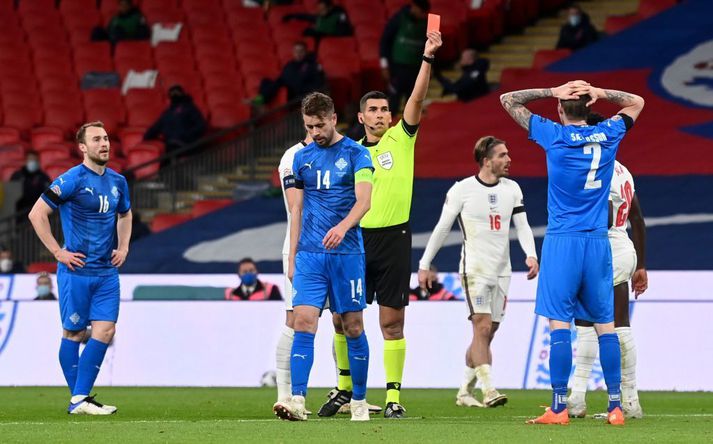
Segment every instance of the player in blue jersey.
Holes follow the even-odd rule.
[[[567,424],[569,420],[566,404],[567,386],[572,364],[570,323],[575,318],[593,322],[599,338],[600,357],[609,396],[608,424],[624,425],[620,402],[620,345],[614,328],[613,305],[612,258],[608,236],[608,200],[615,159],[619,145],[627,130],[631,128],[644,106],[644,100],[635,94],[597,88],[583,81],[573,81],[555,88],[523,90],[501,95],[501,104],[518,124],[529,131],[529,138],[545,149],[548,175],[548,225],[542,249],[542,260],[537,292],[535,313],[549,319],[550,335],[550,369],[553,392],[552,404],[543,415],[527,422],[531,424]],[[586,121],[591,105],[599,99],[605,99],[623,107],[616,115],[591,127]],[[529,101],[549,97],[559,98],[557,109],[561,124],[531,113],[525,106]]]
[[[69,414],[106,415],[116,413],[116,407],[99,404],[90,394],[104,358],[108,345],[114,336],[120,301],[118,269],[124,262],[128,253],[132,219],[128,186],[125,177],[106,167],[110,154],[109,138],[101,121],[83,124],[77,133],[76,140],[84,158],[81,164],[70,169],[53,181],[31,210],[29,218],[39,238],[59,262],[57,274],[61,320],[64,331],[59,353],[60,364],[72,396],[68,408]],[[49,215],[59,208],[65,247],[60,246],[50,230]],[[80,357],[79,347],[88,325],[92,325],[90,338]]]
[[[370,208],[373,166],[369,151],[356,142],[338,133],[335,128],[337,118],[331,98],[321,93],[311,93],[302,100],[302,114],[306,129],[313,142],[295,154],[291,176],[284,177],[285,187],[295,187],[290,208],[291,220],[289,264],[288,275],[293,284],[294,337],[290,360],[292,387],[292,399],[275,403],[273,410],[278,417],[289,420],[306,420],[305,401],[309,376],[314,357],[314,340],[320,313],[328,297],[330,309],[341,316],[347,341],[353,388],[351,411],[353,421],[369,421],[368,406],[365,399],[369,356],[367,339],[363,329],[362,311],[366,307],[365,294],[365,264],[363,242],[359,221]]]

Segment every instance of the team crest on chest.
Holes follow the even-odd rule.
[[[111,190],[111,193],[114,198],[118,198],[119,196],[118,188],[115,186],[113,186]]]
[[[496,207],[498,203],[498,198],[497,194],[493,193],[489,193],[491,194],[488,194],[488,202],[491,208],[494,207]]]
[[[335,162],[335,166],[341,170],[342,170],[348,166],[348,164],[344,158],[340,158],[339,160]]]
[[[389,170],[392,168],[393,164],[393,157],[391,153],[392,152],[387,152],[380,154],[377,156],[377,160],[380,166],[384,169]]]

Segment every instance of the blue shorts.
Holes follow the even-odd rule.
[[[59,292],[59,302],[62,325],[65,330],[74,331],[84,330],[91,321],[107,321],[116,322],[118,318],[120,297],[119,273],[103,276],[92,276],[80,275],[60,267],[57,273],[57,280]]]
[[[306,252],[302,251],[297,253],[295,260],[295,272],[293,280],[293,307],[301,305],[308,305],[321,309],[325,306],[325,302],[328,297],[330,310],[339,314],[364,310],[366,306],[365,295],[366,290],[365,281],[365,261],[364,254],[333,254]]]
[[[546,235],[542,249],[542,259],[537,290],[535,313],[551,319],[570,323],[574,318],[595,323],[606,323],[613,322],[613,282],[612,259],[610,244],[606,234],[573,233],[569,234]]]

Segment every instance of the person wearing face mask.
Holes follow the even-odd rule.
[[[567,22],[561,27],[559,39],[556,48],[563,49],[578,50],[598,40],[598,32],[591,23],[588,15],[578,6],[571,6],[568,11]]]
[[[240,285],[235,288],[228,288],[225,292],[225,300],[247,300],[251,301],[272,300],[283,300],[279,288],[275,285],[268,282],[263,282],[258,279],[258,270],[254,261],[250,258],[244,258],[238,264],[238,274],[240,278]]]
[[[25,271],[24,267],[21,263],[14,261],[12,253],[8,248],[4,246],[0,246],[0,274],[9,274],[24,273]]]
[[[200,110],[195,104],[191,96],[187,94],[181,85],[174,85],[169,88],[168,93],[170,104],[153,125],[149,127],[144,135],[144,140],[149,140],[162,138],[166,145],[167,153],[193,143],[200,139],[205,133],[207,125],[204,117]]]
[[[23,190],[21,198],[16,202],[16,211],[19,213],[30,209],[43,192],[49,187],[51,181],[49,177],[40,167],[39,158],[37,152],[29,151],[26,156],[26,162],[24,166],[12,174],[11,181],[21,181],[23,185]],[[25,221],[24,214],[21,219]]]
[[[52,281],[47,272],[43,272],[38,275],[36,282],[36,294],[35,300],[57,300],[56,296],[53,292],[53,286]]]

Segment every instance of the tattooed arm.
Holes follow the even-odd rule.
[[[632,120],[636,120],[643,108],[645,103],[643,98],[637,95],[616,90],[597,88],[589,86],[587,92],[593,99],[586,105],[591,106],[598,99],[604,99],[620,106],[623,108],[616,114],[625,114],[632,118]]]
[[[505,109],[518,124],[525,129],[529,131],[529,124],[532,113],[524,105],[534,100],[551,97],[565,100],[578,98],[574,93],[576,86],[572,81],[568,83],[554,88],[520,90],[507,93],[501,95],[500,100],[502,105]]]

